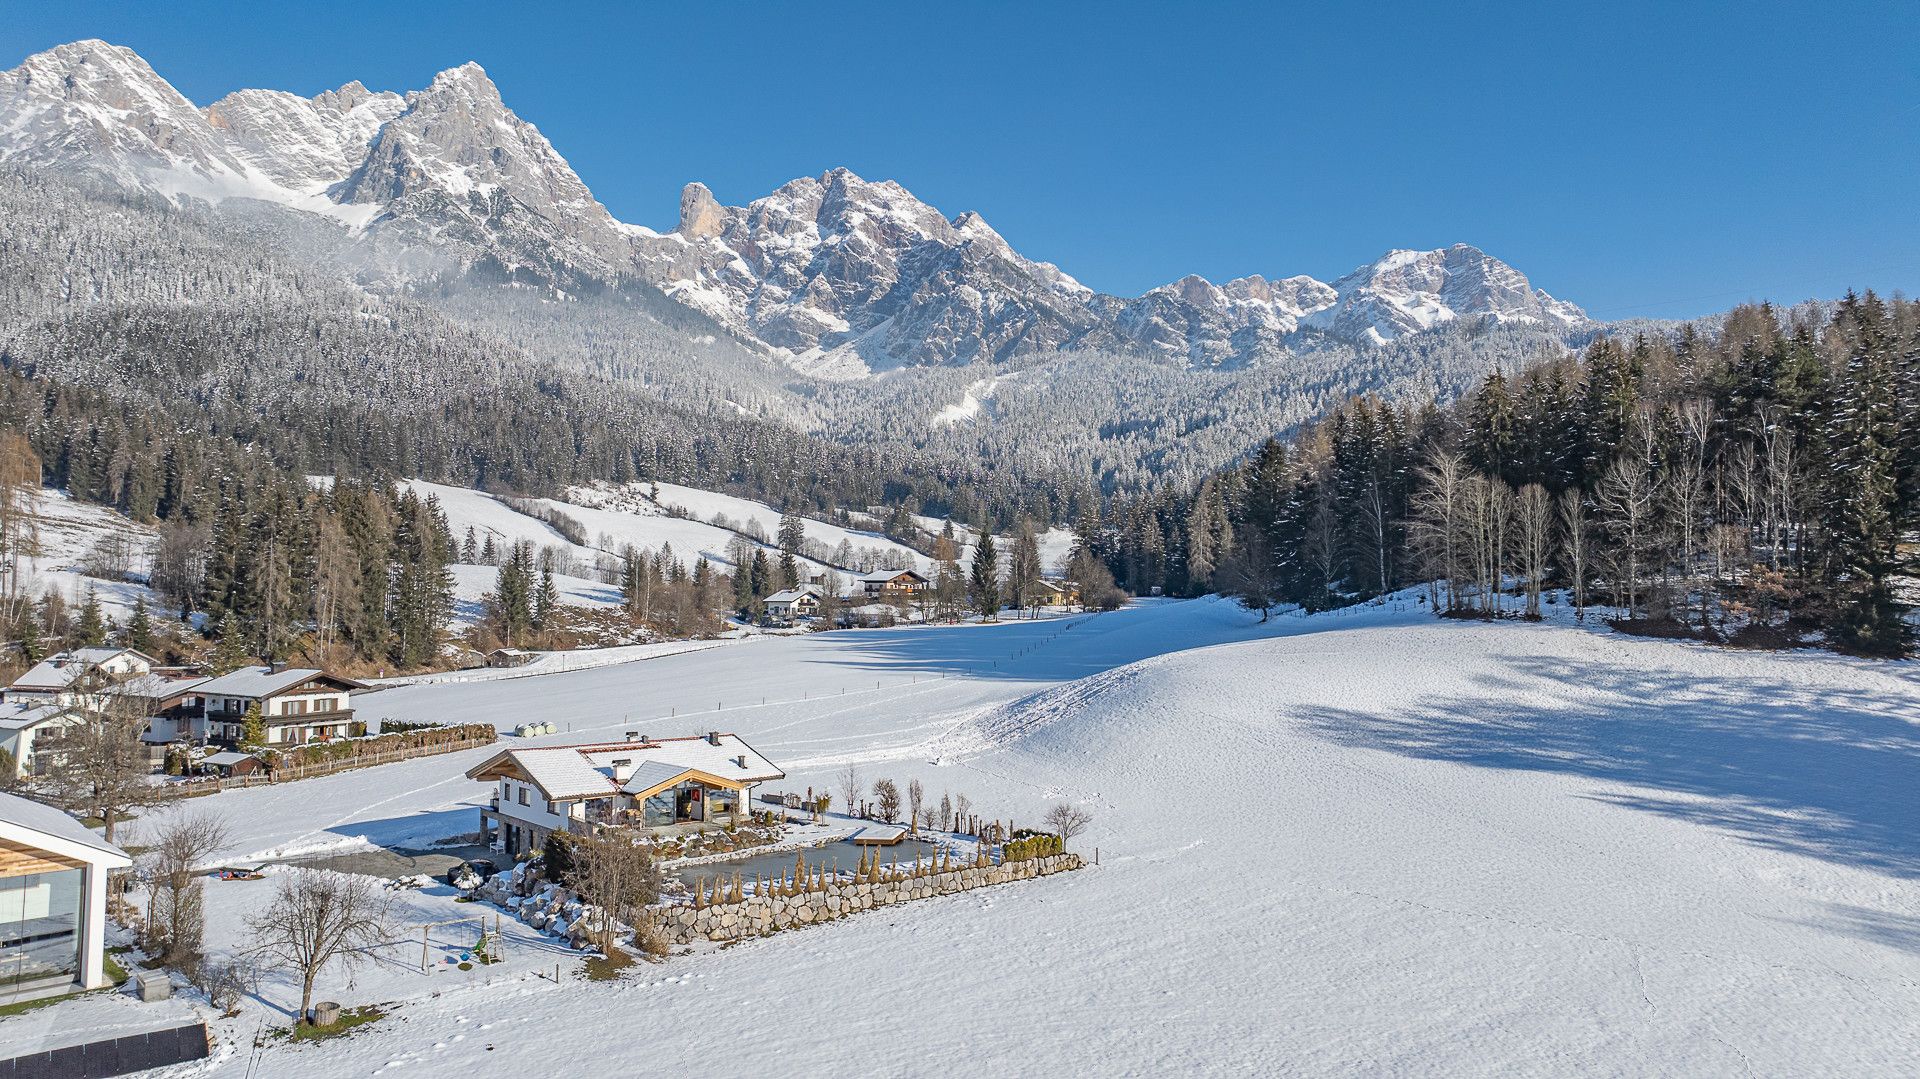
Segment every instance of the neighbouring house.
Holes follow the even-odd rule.
[[[1043,606],[1073,606],[1080,603],[1079,587],[1074,582],[1056,578],[1043,578],[1038,583],[1041,591],[1044,595]]]
[[[503,647],[494,649],[486,653],[486,666],[493,668],[508,668],[522,666],[537,658],[539,653],[519,648]]]
[[[895,570],[881,570],[862,575],[856,580],[861,592],[868,600],[891,601],[909,601],[930,586],[930,580],[916,571],[909,569]]]
[[[736,735],[713,732],[703,736],[655,740],[631,733],[627,742],[502,750],[467,772],[466,776],[495,786],[489,805],[480,810],[482,836],[490,845],[497,838],[511,859],[538,850],[555,830],[584,836],[609,827],[633,828],[660,835],[724,827],[750,820],[753,787],[762,782],[783,778],[785,773]]]
[[[198,688],[210,679],[200,674],[183,675],[155,670],[116,683],[101,692],[103,698],[124,703],[147,716],[147,728],[141,739],[155,751],[157,764],[167,745],[178,742],[196,742],[205,740],[204,702]]]
[[[771,619],[790,621],[795,619],[817,617],[821,608],[822,590],[818,585],[804,584],[795,588],[780,591],[768,596],[764,602],[767,616]]]
[[[0,749],[11,756],[15,779],[42,774],[52,756],[47,754],[36,756],[36,742],[42,739],[57,740],[49,737],[62,728],[81,721],[82,713],[70,705],[30,699],[0,703]]]
[[[83,676],[93,676],[92,680],[101,685],[150,673],[157,664],[154,659],[135,649],[98,646],[60,652],[41,661],[5,688],[3,696],[7,702],[25,701],[71,704],[78,702],[80,691],[91,687],[82,684]]]
[[[0,1005],[108,985],[104,957],[107,874],[131,867],[131,858],[63,811],[15,795],[0,794]]]
[[[258,705],[266,731],[267,746],[292,745],[348,737],[353,717],[349,693],[366,687],[363,683],[318,669],[274,665],[242,667],[199,684],[194,690],[203,701],[206,738],[235,745],[243,738],[245,716],[250,707]]]

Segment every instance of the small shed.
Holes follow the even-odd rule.
[[[538,652],[518,648],[502,647],[485,653],[487,666],[495,668],[508,668],[522,666],[537,658]]]
[[[223,777],[241,777],[259,772],[265,768],[264,762],[257,755],[235,751],[224,751],[208,755],[199,762],[202,767],[211,769],[217,774]]]

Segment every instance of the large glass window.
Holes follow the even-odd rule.
[[[663,827],[671,825],[675,822],[675,805],[676,801],[674,791],[670,790],[649,796],[644,802],[644,818],[646,827]]]
[[[84,871],[78,868],[0,877],[0,998],[33,983],[62,978],[71,981],[78,977]]]

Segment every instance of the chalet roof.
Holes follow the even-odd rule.
[[[259,698],[272,696],[290,689],[316,677],[323,677],[342,684],[349,688],[364,688],[362,683],[318,669],[306,668],[285,668],[277,671],[268,666],[257,665],[240,668],[202,683],[195,691],[203,695],[242,698]]]
[[[131,863],[126,854],[117,847],[107,842],[65,811],[11,794],[0,794],[0,821],[34,833],[88,848],[110,857],[101,860],[122,865]]]
[[[784,777],[785,773],[737,736],[723,733],[715,743],[702,736],[623,743],[604,743],[505,750],[465,773],[470,778],[479,778],[495,772],[500,764],[510,760],[551,800],[612,795],[618,791],[642,792],[688,772],[699,772],[717,779],[746,784]],[[614,760],[629,761],[633,769],[624,785],[614,781]],[[640,782],[651,775],[652,781]]]
[[[820,592],[817,587],[809,585],[794,589],[788,589],[777,592],[767,597],[765,602],[770,604],[777,603],[793,603],[807,596],[819,596]]]
[[[862,575],[857,579],[864,583],[884,583],[895,580],[904,575],[909,575],[921,581],[928,580],[925,576],[912,569],[890,569],[873,571]]]
[[[198,763],[219,767],[231,767],[249,759],[253,759],[255,755],[236,751],[223,751],[211,754],[201,759]]]
[[[114,695],[136,696],[158,701],[170,699],[188,692],[198,692],[197,687],[210,680],[204,676],[171,677],[166,675],[151,672],[129,678],[112,686],[108,692]]]

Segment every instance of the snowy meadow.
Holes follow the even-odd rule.
[[[786,789],[826,788],[849,760],[866,776],[968,795],[983,813],[1033,822],[1060,800],[1088,808],[1095,823],[1073,846],[1101,864],[1057,877],[921,902],[639,967],[614,982],[583,979],[578,956],[508,920],[507,962],[463,973],[443,962],[462,929],[436,939],[429,974],[417,933],[368,965],[328,977],[328,998],[386,1005],[387,1017],[324,1045],[252,1044],[259,1030],[287,1023],[298,988],[271,978],[227,1021],[216,1057],[181,1073],[308,1075],[550,1072],[556,1059],[688,1070],[710,1066],[715,1045],[753,1074],[1895,1074],[1920,1032],[1920,802],[1911,792],[1920,752],[1920,684],[1913,666],[1636,639],[1569,624],[1526,626],[1439,622],[1405,598],[1336,615],[1256,620],[1227,601],[1148,602],[1111,614],[1051,621],[770,638],[609,667],[495,682],[394,687],[355,702],[370,715],[515,724],[544,717],[562,728],[546,741],[732,730],[787,769]],[[234,860],[424,845],[474,828],[486,789],[460,775],[478,756],[467,752],[218,796],[211,803],[235,824]],[[210,942],[231,945],[268,884],[210,884]],[[406,896],[411,923],[480,915],[438,885]],[[0,1035],[27,1034],[25,1017],[0,1021]]]

